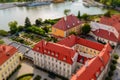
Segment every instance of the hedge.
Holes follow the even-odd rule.
[[[15,79],[16,80],[18,80],[26,76],[34,76],[34,74],[32,73],[27,73],[29,74],[24,74]]]

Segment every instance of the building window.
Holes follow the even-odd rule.
[[[44,53],[46,53],[46,50],[44,50]]]
[[[91,52],[93,51],[91,50],[90,50]]]
[[[48,54],[50,54],[50,51],[48,51]]]
[[[56,57],[58,57],[58,53],[56,53]]]

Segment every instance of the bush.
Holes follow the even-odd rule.
[[[25,74],[20,76],[16,79],[14,80],[18,80],[26,76],[34,76],[34,74],[30,73],[29,74]]]
[[[110,67],[110,70],[113,71],[117,68],[116,67],[113,63]]]
[[[3,36],[7,36],[8,34],[8,32],[3,30],[0,30],[0,35]]]
[[[32,80],[40,80],[41,78],[42,77],[38,75]]]
[[[114,64],[117,64],[117,61],[116,60],[112,60],[113,65]]]
[[[119,59],[119,56],[116,54],[114,54],[114,59]]]
[[[46,78],[43,80],[48,80]]]
[[[105,80],[112,80],[111,77],[106,77]]]
[[[4,42],[4,41],[0,39],[0,44],[3,44]]]
[[[109,71],[109,74],[108,72],[109,77],[112,77],[113,75],[113,71]]]

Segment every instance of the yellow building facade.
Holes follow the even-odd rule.
[[[10,75],[18,67],[18,65],[20,65],[20,57],[19,57],[19,53],[18,52],[16,52],[14,54],[12,53],[12,56],[11,53],[9,52],[9,55],[8,55],[8,51],[6,56],[4,54],[1,59],[5,59],[0,61],[4,61],[5,62],[0,65],[0,80],[7,80],[7,79]],[[9,57],[9,58],[6,58],[6,57]],[[6,52],[5,52],[6,53]],[[4,57],[4,58],[3,58]],[[5,60],[5,61],[4,60]]]
[[[62,37],[66,37],[70,35],[71,32],[75,32],[77,34],[81,33],[81,27],[82,23],[81,22],[77,17],[73,15],[68,15],[70,16],[67,16],[63,18],[60,19],[57,23],[52,26],[52,34],[56,36]]]

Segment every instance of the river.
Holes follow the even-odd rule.
[[[51,19],[58,18],[64,16],[64,10],[66,9],[70,9],[71,11],[70,15],[71,14],[77,15],[79,10],[80,10],[81,14],[86,13],[91,15],[98,14],[102,14],[106,12],[108,10],[103,10],[102,8],[94,7],[90,7],[88,8],[83,6],[82,1],[83,0],[77,0],[79,1],[71,2],[57,3],[53,3],[49,5],[40,6],[34,7],[15,7],[2,10],[0,10],[0,30],[3,29],[8,31],[9,29],[8,24],[10,21],[14,21],[14,20],[18,22],[19,25],[24,25],[24,21],[26,17],[29,17],[31,22],[34,23],[35,21],[35,19],[40,18],[44,19],[43,20],[47,19]]]

